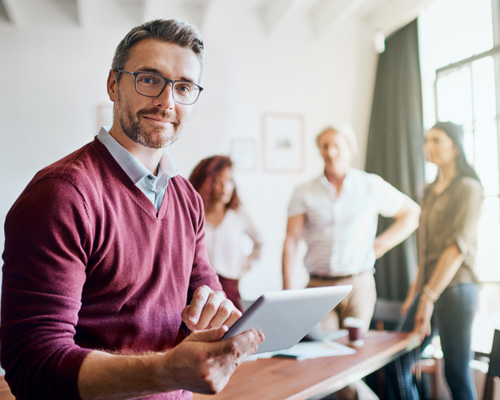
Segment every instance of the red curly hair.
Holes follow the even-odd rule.
[[[189,181],[201,196],[204,204],[205,212],[207,212],[212,206],[212,198],[214,182],[218,174],[223,170],[227,168],[232,168],[233,164],[231,160],[228,156],[215,155],[204,159],[199,162],[193,170],[189,178]],[[229,209],[238,209],[240,202],[235,186],[231,199],[226,207]]]

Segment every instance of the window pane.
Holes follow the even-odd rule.
[[[437,87],[437,98],[438,120],[443,121],[453,121],[457,123],[464,124],[471,123],[473,119],[472,110],[471,81],[470,68],[462,68],[446,74],[441,74],[438,78],[436,83]]]
[[[475,138],[475,153],[476,157],[474,162],[475,168],[482,182],[486,196],[497,196],[499,193],[499,180],[498,157],[497,130],[495,119],[489,121],[480,121],[476,123]],[[496,221],[498,221],[498,212],[497,217]]]
[[[491,12],[491,0],[436,0],[430,4],[427,10],[419,18],[420,41],[425,44],[427,54],[436,69],[454,62],[488,50],[493,47],[493,34]]]
[[[477,272],[481,281],[495,281],[500,282],[500,254],[498,248],[500,241],[500,227],[498,223],[500,206],[498,197],[491,197],[484,200],[483,204],[482,215],[479,223],[478,252],[476,267]]]
[[[479,307],[473,327],[472,340],[472,350],[479,351],[486,353],[490,353],[494,330],[500,328],[500,283],[485,283],[481,285]]]
[[[472,62],[473,97],[474,116],[476,120],[489,120],[496,117],[495,83],[494,66],[493,59],[491,56]]]

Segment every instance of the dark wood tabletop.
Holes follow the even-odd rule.
[[[236,399],[255,400],[301,400],[326,391],[333,392],[375,371],[406,352],[418,347],[420,342],[417,336],[399,332],[371,331],[364,336],[364,345],[356,348],[356,354],[330,357],[325,357],[301,361],[280,358],[262,359],[244,362],[234,373],[225,389],[219,394],[210,396],[194,394],[194,400],[232,400]],[[15,400],[4,378],[0,375],[0,400]],[[348,338],[338,339],[338,343],[349,345]]]
[[[379,369],[404,353],[417,347],[420,343],[418,336],[400,332],[370,331],[365,335],[363,347],[355,347],[357,354],[312,359],[299,361],[291,359],[275,358],[261,359],[244,362],[234,373],[225,389],[219,394],[210,396],[194,394],[194,400],[232,400],[236,399],[255,400],[302,400],[319,393],[336,391]],[[338,339],[338,343],[349,345],[348,338]]]

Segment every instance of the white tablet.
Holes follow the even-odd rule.
[[[245,312],[242,316],[229,330],[222,339],[223,340],[239,334],[253,328],[263,331],[266,340],[260,344],[256,353],[260,353],[288,348],[296,344],[330,311],[348,294],[353,286],[349,285],[343,286],[332,286],[317,288],[310,288],[294,290],[286,290],[264,294],[257,299]]]

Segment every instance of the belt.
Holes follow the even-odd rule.
[[[348,279],[358,274],[353,274],[341,276],[323,276],[311,274],[310,277],[311,279],[324,280],[336,281],[337,280]]]

